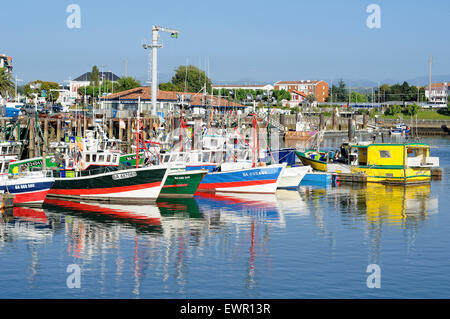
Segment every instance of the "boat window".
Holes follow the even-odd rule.
[[[86,154],[86,159],[85,160],[86,162],[90,162],[90,154]]]
[[[379,153],[380,153],[380,157],[383,158],[391,158],[391,155],[389,150],[380,150]]]
[[[92,156],[92,162],[96,162],[97,160],[97,156],[98,155],[94,154]]]
[[[416,154],[416,150],[414,149],[408,148],[407,151],[407,156],[410,157],[414,157],[418,156]]]
[[[104,162],[104,155],[99,155],[99,160],[97,161],[101,162]]]
[[[117,160],[117,155],[113,155],[113,162],[115,163]]]
[[[110,161],[111,163],[111,155],[107,155],[106,161],[109,163]]]

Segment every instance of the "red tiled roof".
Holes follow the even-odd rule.
[[[101,99],[106,100],[111,100],[128,99],[137,100],[140,96],[141,100],[151,100],[151,86],[146,86],[144,87],[139,87],[132,89],[120,92],[114,93],[104,97],[101,97]],[[158,95],[157,100],[168,100],[177,101],[177,94],[191,94],[191,105],[203,105],[205,104],[202,100],[203,95],[189,92],[185,92],[167,91],[158,90]],[[219,99],[215,96],[207,96],[206,99],[212,99],[212,104],[215,106],[229,106],[244,107],[241,104],[229,101],[223,98]]]
[[[294,93],[300,95],[304,97],[307,97],[307,94],[303,93],[305,92],[294,90],[291,91]]]
[[[448,86],[448,84],[446,85],[443,84],[445,83],[431,83],[431,88],[434,89],[445,89],[446,86]],[[427,85],[423,87],[426,89],[429,89],[429,85]]]

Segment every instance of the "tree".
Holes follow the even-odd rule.
[[[175,70],[175,74],[171,80],[172,84],[182,89],[181,91],[191,92],[196,93],[201,91],[206,84],[206,90],[208,93],[212,93],[212,84],[211,80],[207,77],[205,72],[196,67],[192,65],[187,66],[180,66]]]
[[[6,72],[6,68],[0,68],[0,94],[3,98],[9,95],[13,95],[15,86],[11,78],[11,74]]]
[[[316,102],[316,96],[315,98],[314,94],[311,94],[307,96],[306,99],[310,104],[314,102],[315,100]]]
[[[402,111],[402,107],[400,105],[394,104],[395,105],[391,105],[385,112],[385,115],[395,115],[401,112]]]
[[[332,86],[329,90],[329,102],[347,102],[348,100],[348,92],[346,88],[345,82],[341,79],[338,84],[338,86],[332,85]]]
[[[406,109],[406,113],[409,115],[413,116],[417,114],[420,108],[421,107],[416,104],[411,104],[413,105],[408,105]]]
[[[93,86],[99,86],[99,72],[98,67],[94,65],[91,71],[90,76],[90,85]]]
[[[45,99],[48,101],[54,102],[58,99],[59,95],[58,88],[59,90],[59,84],[55,82],[38,80],[36,80],[26,84],[24,88],[25,95],[28,97],[32,97],[34,93],[35,94],[39,97],[43,97],[42,96],[43,91],[46,91],[46,95]]]
[[[367,96],[362,94],[355,91],[354,90],[351,94],[351,102],[354,103],[362,103],[367,102]]]
[[[376,92],[376,94],[380,96],[381,101],[385,102],[390,101],[406,101],[413,102],[418,100],[421,101],[425,101],[425,92],[424,88],[419,88],[415,86],[410,86],[406,81],[401,84],[395,84],[390,86],[386,84],[382,84]]]
[[[131,89],[138,87],[142,86],[141,85],[140,81],[139,81],[132,77],[121,77],[117,82],[117,86],[114,87],[114,92],[119,92]]]
[[[281,90],[273,90],[272,93],[275,98],[276,98],[277,102],[281,102],[283,100],[291,100],[291,96],[290,92],[287,91],[283,89]]]
[[[159,89],[165,91],[182,91],[179,87],[175,85],[171,82],[164,82],[159,84]]]

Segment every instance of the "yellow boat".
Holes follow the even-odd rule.
[[[348,162],[352,173],[366,174],[367,178],[367,182],[375,182],[391,184],[402,184],[427,183],[431,181],[431,167],[439,166],[439,158],[429,156],[429,145],[421,143],[414,143],[396,144],[385,143],[381,144],[369,144],[365,145],[357,144],[347,144],[348,152]]]
[[[301,161],[303,165],[308,166],[308,165],[312,167],[313,169],[318,171],[327,172],[327,153],[323,152],[319,152],[315,150],[307,150],[304,152],[297,151],[295,152],[297,156]]]

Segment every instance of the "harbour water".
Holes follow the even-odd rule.
[[[298,190],[283,190],[274,195],[204,195],[189,199],[164,199],[153,205],[139,207],[55,201],[41,209],[14,208],[12,212],[4,211],[0,223],[0,298],[276,298],[450,298],[449,258],[450,236],[448,231],[450,224],[450,140],[447,136],[421,139],[431,145],[431,156],[438,156],[443,170],[442,179],[421,186],[343,185],[301,185]],[[367,288],[367,267],[370,263],[379,265],[381,272],[381,288]],[[80,272],[80,287],[68,288],[68,265],[78,265]],[[332,140],[324,145],[338,145],[339,141]]]

